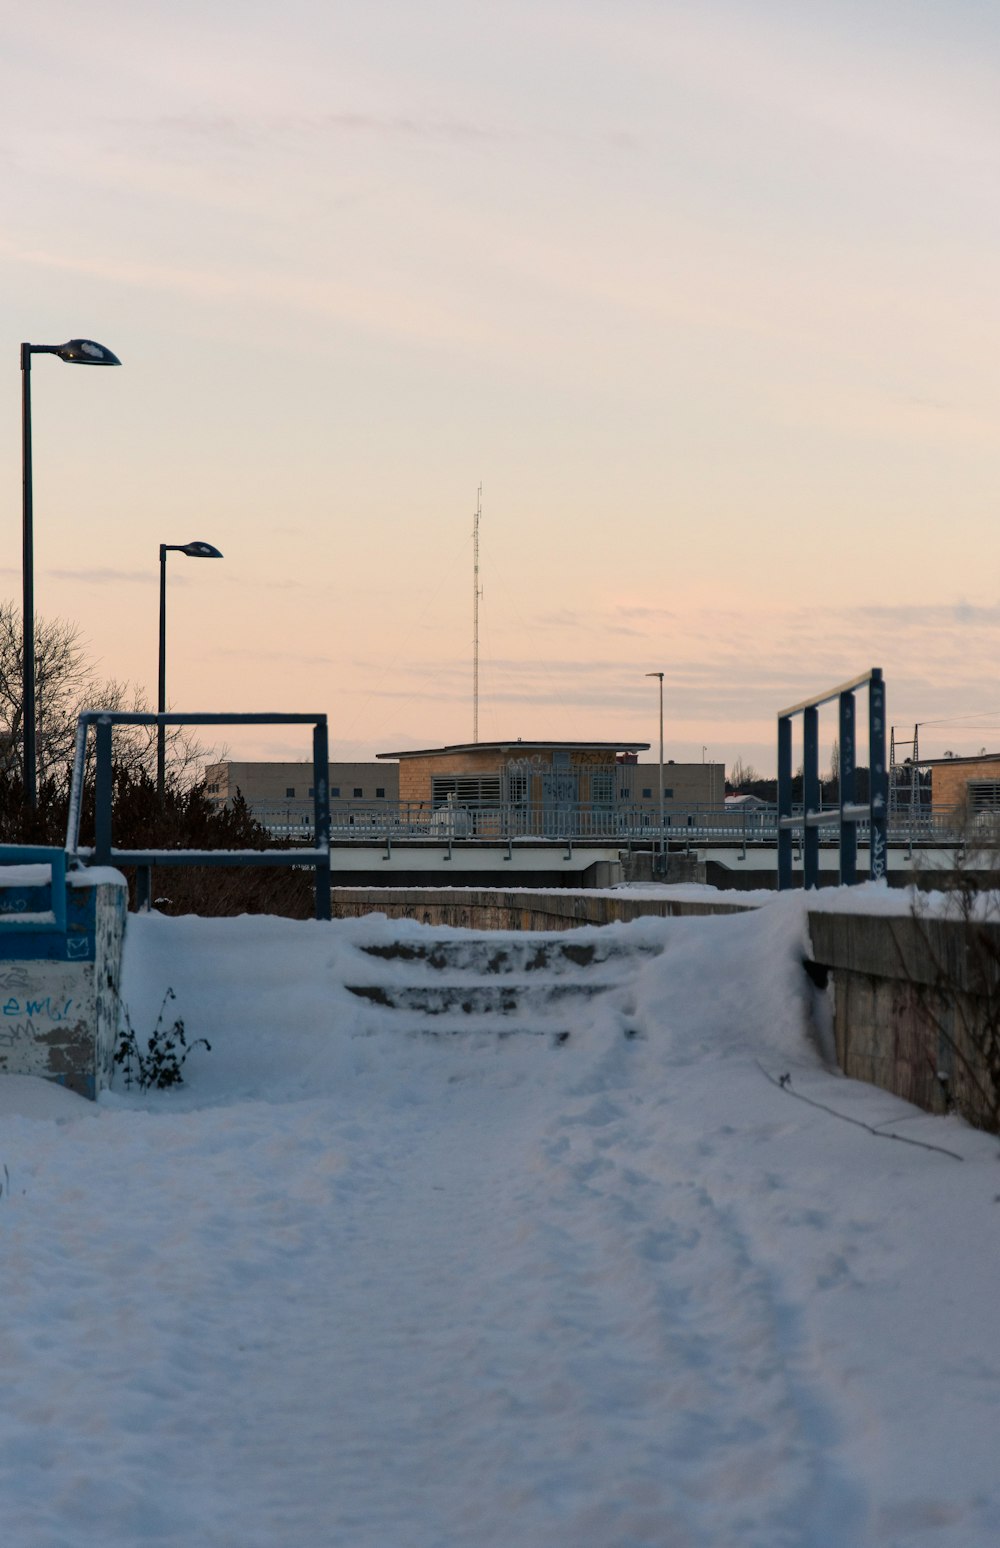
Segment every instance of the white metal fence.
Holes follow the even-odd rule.
[[[568,841],[615,843],[623,847],[644,847],[663,838],[670,845],[775,845],[778,831],[776,805],[747,809],[701,805],[667,811],[661,836],[657,812],[638,805],[599,809],[578,805],[552,807],[504,804],[478,807],[451,805],[435,808],[423,804],[340,802],[331,802],[331,840],[338,844],[368,844],[401,841],[469,842]],[[889,840],[897,844],[954,843],[966,833],[967,825],[960,809],[896,813],[889,821]],[[252,814],[274,837],[313,842],[312,804],[288,802],[251,805]],[[838,806],[823,809],[820,825],[821,841],[837,841],[840,817]],[[859,842],[867,842],[867,824],[859,824]],[[801,806],[792,815],[802,818]],[[1000,826],[1000,811],[993,816]]]

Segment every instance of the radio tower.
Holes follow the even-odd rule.
[[[474,517],[473,546],[474,568],[473,651],[473,742],[478,744],[479,734],[479,604],[482,593],[479,577],[479,534],[481,515],[482,484],[480,483],[477,494],[477,505]]]

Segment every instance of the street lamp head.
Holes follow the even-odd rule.
[[[223,558],[221,551],[209,543],[197,540],[184,545],[179,545],[177,550],[190,557],[207,558]]]
[[[189,557],[205,559],[219,559],[224,557],[218,548],[204,540],[193,540],[185,544],[159,544],[159,642],[157,714],[162,717],[166,710],[166,572],[168,552],[180,552]],[[166,753],[164,724],[162,718],[157,729],[157,792],[162,801],[165,788],[165,763]]]
[[[118,366],[122,363],[115,354],[104,346],[91,340],[83,339],[72,339],[65,344],[51,347],[47,352],[55,353],[61,359],[69,363],[104,366]],[[36,345],[36,351],[41,352]]]
[[[104,366],[118,366],[122,363],[115,354],[104,346],[88,339],[73,339],[64,344],[53,348],[52,352],[58,355],[60,359],[69,363]]]

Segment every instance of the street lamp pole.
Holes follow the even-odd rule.
[[[664,733],[663,688],[664,671],[646,673],[646,677],[656,677],[659,681],[659,821],[660,857],[660,870],[664,875],[666,870],[665,861],[664,777]]]
[[[36,769],[34,616],[33,577],[33,496],[30,375],[31,345],[21,343],[22,390],[22,462],[23,484],[22,519],[22,730],[23,748],[22,763],[24,802],[33,810],[37,804]]]
[[[184,545],[159,544],[159,636],[157,713],[161,717],[166,713],[166,554],[171,551],[178,551],[189,557],[202,558],[219,558],[224,557],[217,548],[206,542],[198,540]],[[157,728],[157,797],[162,801],[165,790],[165,727],[161,718]]]
[[[22,511],[22,687],[23,791],[25,804],[33,811],[37,806],[37,771],[33,562],[33,481],[30,373],[32,354],[55,354],[67,363],[118,367],[121,362],[111,351],[91,340],[75,339],[59,346],[45,346],[22,342],[19,350],[22,375],[22,468],[23,488]]]

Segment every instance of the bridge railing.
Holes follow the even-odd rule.
[[[658,812],[635,805],[598,810],[578,805],[556,808],[513,806],[431,808],[417,803],[378,802],[331,802],[330,833],[332,843],[366,845],[400,841],[438,843],[595,842],[642,848],[660,840]],[[662,835],[667,842],[684,845],[775,846],[779,830],[777,805],[745,809],[717,805],[693,805],[667,811]],[[895,844],[947,844],[961,838],[961,810],[940,808],[890,817],[889,840]],[[275,837],[302,843],[312,842],[313,818],[305,803],[250,803],[251,814]],[[842,808],[835,804],[809,813],[808,824],[824,845],[838,840]],[[786,817],[787,828],[800,843],[807,819],[800,802]],[[862,817],[857,822],[858,843],[865,847],[870,841],[869,823]]]
[[[582,804],[553,807],[510,805],[468,807],[456,805],[434,809],[425,804],[381,802],[373,803],[331,803],[330,838],[337,843],[369,843],[392,839],[443,841],[561,841],[572,840],[642,844],[659,837],[658,814],[636,806],[596,809]],[[749,820],[722,807],[694,807],[669,813],[664,826],[666,836],[684,842],[691,835],[716,835],[738,841],[745,829],[755,833],[761,826],[755,812]],[[250,813],[273,834],[308,839],[312,831],[312,814],[304,804],[251,802]]]

